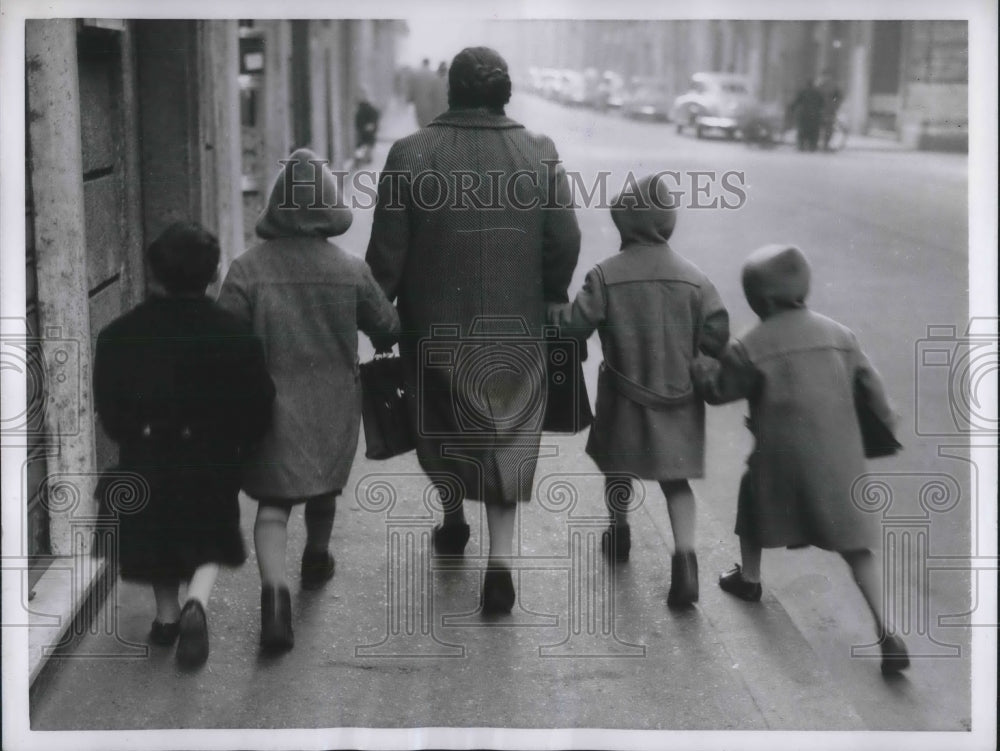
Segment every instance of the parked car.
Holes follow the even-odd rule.
[[[632,87],[625,98],[622,107],[622,111],[627,117],[666,121],[670,119],[671,103],[671,91],[668,83],[659,79],[645,78],[633,79]]]
[[[626,90],[623,78],[618,74],[612,71],[605,71],[598,86],[599,97],[598,102],[598,108],[603,110],[612,109],[619,109],[623,106],[626,95]]]
[[[557,101],[565,105],[582,106],[586,103],[586,86],[584,74],[578,71],[570,70],[564,70],[560,72],[560,82],[556,97]]]
[[[747,77],[736,74],[701,72],[693,75],[689,91],[677,97],[672,105],[672,116],[679,134],[686,127],[692,128],[700,139],[709,130],[717,130],[732,138],[737,134],[745,110],[754,105]]]

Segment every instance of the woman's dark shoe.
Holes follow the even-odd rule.
[[[148,638],[150,642],[159,646],[170,646],[177,640],[179,632],[179,622],[167,623],[163,623],[157,620],[153,620]]]
[[[748,581],[743,577],[741,568],[739,564],[735,564],[734,568],[724,573],[719,580],[719,586],[724,591],[748,602],[756,602],[760,600],[762,595],[762,586],[759,582],[753,583]]]
[[[630,553],[631,545],[630,525],[625,524],[612,524],[602,535],[601,542],[602,552],[610,559],[616,562],[628,562]]]
[[[506,614],[510,613],[514,605],[516,596],[510,570],[505,568],[488,568],[485,574],[482,595],[482,612],[487,615]]]
[[[470,537],[470,528],[467,523],[451,525],[438,525],[434,527],[432,537],[435,553],[440,556],[461,556]]]
[[[315,590],[320,588],[335,575],[335,560],[328,550],[317,553],[306,550],[303,555],[301,563],[301,587],[306,590]]]
[[[178,625],[179,639],[175,657],[178,664],[185,668],[195,668],[204,664],[207,659],[209,652],[207,618],[202,604],[198,600],[192,599],[187,601],[182,610]]]
[[[884,675],[896,674],[909,667],[910,662],[907,650],[901,638],[895,635],[883,635],[880,641],[882,654],[881,671]]]
[[[272,585],[263,585],[261,593],[261,630],[260,643],[262,648],[265,652],[276,653],[290,650],[294,645],[294,638],[291,621],[291,603],[290,592],[287,587],[276,587]]]
[[[697,559],[694,550],[683,553],[679,553],[672,556],[671,576],[671,586],[668,594],[667,605],[673,607],[687,607],[698,601],[699,589]]]

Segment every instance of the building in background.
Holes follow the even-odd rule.
[[[52,587],[69,587],[66,577],[45,577],[52,563],[88,552],[92,541],[76,523],[94,515],[93,489],[96,473],[113,463],[117,452],[95,418],[92,395],[92,354],[99,329],[143,299],[145,283],[142,250],[173,220],[196,220],[220,237],[223,273],[253,239],[252,229],[280,160],[296,147],[306,146],[339,165],[352,150],[354,102],[360,85],[377,102],[387,102],[393,91],[396,39],[406,28],[401,22],[364,20],[240,21],[234,20],[27,20],[25,29],[26,137],[26,314],[21,333],[29,399],[21,428],[29,454],[22,472],[22,493],[27,525],[28,588],[50,602]],[[75,498],[71,513],[49,513],[65,500],[67,491]],[[76,597],[90,585],[77,580],[73,585]]]
[[[760,99],[788,104],[805,80],[829,71],[845,94],[842,110],[852,132],[896,138],[909,147],[968,149],[968,30],[966,21],[875,21],[821,20],[813,21],[707,20],[583,20],[563,21],[535,20],[495,22],[490,30],[490,40],[507,58],[517,81],[528,81],[528,68],[612,71],[628,81],[634,78],[659,78],[675,97],[686,90],[692,74],[703,70],[747,74]]]

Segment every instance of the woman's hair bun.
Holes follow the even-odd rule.
[[[461,107],[488,107],[501,110],[510,99],[512,86],[506,62],[496,51],[485,47],[477,47],[463,49],[454,59],[449,70],[449,105]]]

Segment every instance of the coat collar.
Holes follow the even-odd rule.
[[[523,125],[503,115],[497,114],[483,108],[451,109],[436,117],[427,127],[443,126],[465,128],[477,128],[504,129],[523,128]]]

